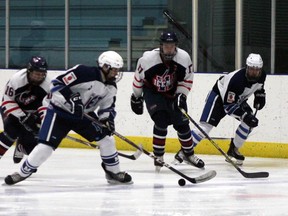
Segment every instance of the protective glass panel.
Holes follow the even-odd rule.
[[[115,1],[111,0],[101,1],[91,1],[93,0],[86,1],[70,0],[70,32],[69,37],[70,41],[69,46],[69,67],[79,63],[93,66],[96,64],[96,60],[101,53],[108,50],[113,50],[119,53],[123,58],[126,64],[127,60],[127,4],[125,0],[121,0]],[[125,64],[124,69],[127,65]]]
[[[10,1],[10,51],[9,68],[21,68],[26,66],[31,56],[36,55],[42,56],[46,58],[50,69],[63,69],[64,61],[64,24],[65,0],[51,0],[47,1],[41,0],[28,0],[24,1],[20,0]]]
[[[162,0],[156,1],[152,0],[142,1],[136,0],[132,0],[132,34],[131,42],[132,44],[132,52],[131,69],[135,71],[136,63],[137,59],[142,56],[143,52],[147,50],[150,50],[154,48],[159,47],[159,39],[160,35],[163,30],[168,28],[168,24],[167,20],[163,15],[163,10],[167,9],[168,5],[168,0]]]
[[[0,1],[0,39],[1,37],[0,44],[0,67],[3,68],[5,67],[5,1]]]

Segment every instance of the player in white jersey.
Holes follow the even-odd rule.
[[[240,121],[238,128],[236,130],[234,138],[231,140],[230,147],[227,153],[238,165],[242,165],[245,158],[238,150],[244,143],[248,137],[249,133],[256,127],[258,126],[258,119],[253,113],[252,109],[247,102],[249,97],[254,94],[254,98],[253,107],[260,110],[265,106],[265,92],[264,85],[266,78],[266,73],[262,70],[263,64],[262,57],[258,54],[250,53],[246,60],[246,67],[240,69],[229,73],[219,78],[209,93],[201,116],[199,125],[208,135],[213,127],[217,127],[222,118],[228,115]],[[205,137],[197,128],[192,133],[194,144],[195,146]]]
[[[177,47],[178,40],[177,35],[173,32],[168,31],[162,33],[160,37],[160,48],[153,49],[152,51],[146,51],[138,61],[133,82],[133,93],[131,97],[131,109],[137,114],[143,114],[143,99],[145,103],[151,118],[154,122],[153,133],[153,151],[154,155],[162,160],[165,152],[165,145],[168,125],[172,125],[177,132],[182,149],[181,151],[182,157],[185,161],[199,168],[204,167],[205,163],[194,154],[192,139],[188,120],[181,112],[179,107],[187,110],[186,98],[192,87],[193,79],[193,68],[191,58],[187,52]],[[160,171],[161,165],[155,160],[156,171]]]
[[[52,153],[59,145],[62,139],[65,138],[69,131],[72,130],[91,142],[96,140],[99,145],[102,162],[102,166],[106,174],[107,181],[112,184],[123,183],[129,184],[133,183],[131,177],[128,173],[120,171],[120,166],[114,138],[112,135],[115,129],[114,125],[115,111],[115,103],[117,90],[115,78],[123,66],[123,59],[119,54],[113,51],[106,51],[101,54],[98,59],[98,67],[90,67],[82,65],[77,65],[69,70],[65,73],[60,75],[53,80],[51,90],[52,97],[39,134],[39,142],[22,166],[19,172],[9,175],[5,178],[5,182],[10,185],[24,180],[37,170],[38,167],[49,158]],[[101,127],[84,116],[84,114],[88,114],[106,125],[106,127]]]
[[[17,139],[17,142],[14,153],[13,159],[15,163],[19,163],[24,156],[24,154],[28,155],[37,144],[37,136],[41,123],[41,119],[46,108],[43,102],[49,91],[50,79],[47,78],[47,63],[44,57],[37,56],[33,56],[30,60],[27,67],[15,73],[9,80],[5,86],[4,92],[1,105],[1,113],[4,127],[4,131],[0,133],[0,159]]]

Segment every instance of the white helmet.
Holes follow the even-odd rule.
[[[251,55],[250,53],[246,60],[246,65],[250,67],[254,67],[261,68],[263,67],[263,61],[260,55],[258,54],[251,53]]]
[[[111,67],[112,68],[122,68],[124,64],[123,61],[122,57],[116,52],[114,51],[106,51],[101,54],[98,59],[98,63],[100,67],[103,67],[105,64]]]

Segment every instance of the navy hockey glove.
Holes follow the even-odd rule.
[[[32,133],[38,133],[40,128],[37,125],[37,120],[35,115],[31,113],[30,113],[25,116],[20,117],[19,121],[23,126],[26,130]]]
[[[260,110],[265,106],[266,102],[266,94],[264,90],[259,90],[261,91],[256,91],[254,94],[254,102],[253,107],[256,109]]]
[[[174,110],[176,110],[180,108],[184,109],[187,113],[187,106],[186,99],[186,95],[185,95],[181,93],[180,93],[178,94],[177,94],[174,100]]]
[[[71,113],[78,118],[83,118],[84,110],[84,105],[83,105],[81,97],[79,93],[78,92],[73,94],[70,97],[69,101],[71,105]]]
[[[131,98],[130,102],[132,111],[136,114],[139,115],[143,114],[143,109],[144,109],[143,105],[143,101],[144,101],[143,97],[138,97],[137,99],[133,93],[131,96]]]
[[[115,132],[115,128],[114,119],[113,120],[110,118],[106,118],[102,119],[99,121],[105,125],[105,127],[102,127],[102,133],[104,133],[109,136],[110,136]]]
[[[247,124],[250,128],[253,128],[258,126],[258,119],[251,113],[245,113],[243,117],[243,122]]]

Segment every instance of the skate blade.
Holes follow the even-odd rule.
[[[127,182],[120,182],[116,180],[109,179],[109,181],[107,178],[107,182],[112,185],[130,185],[134,183],[133,181]]]

